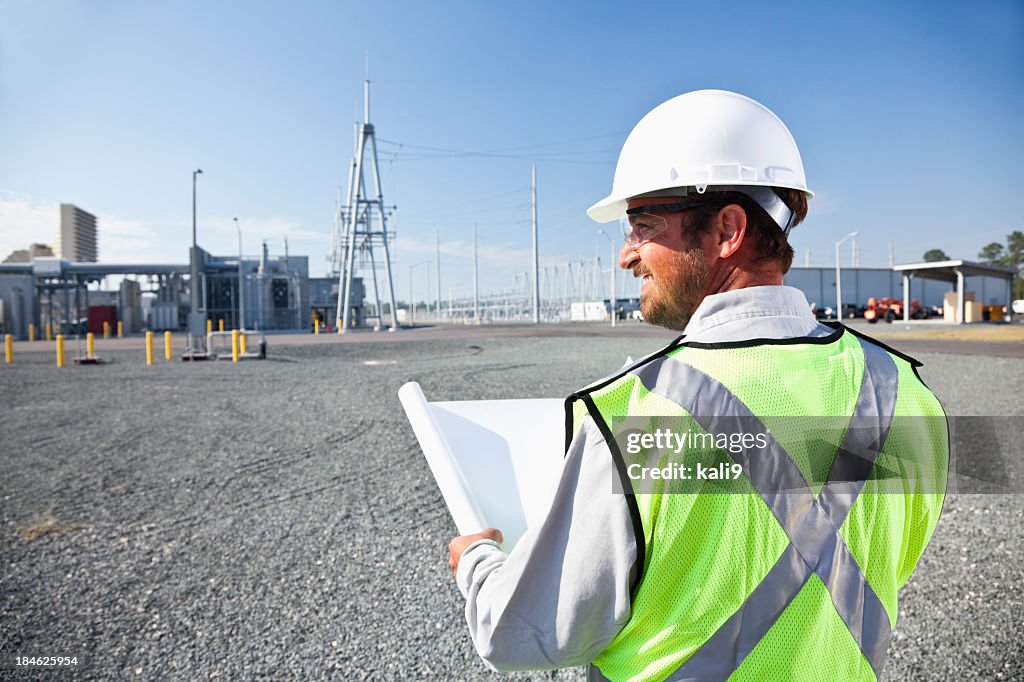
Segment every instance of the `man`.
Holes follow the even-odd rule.
[[[878,679],[897,612],[896,592],[908,579],[936,525],[943,498],[948,449],[944,414],[916,373],[917,362],[841,327],[817,323],[801,291],[781,285],[794,255],[786,236],[806,216],[808,192],[799,152],[785,124],[761,104],[733,93],[701,90],[674,98],[654,109],[633,129],[620,154],[611,195],[588,210],[600,223],[622,218],[626,241],[618,263],[642,279],[641,309],[647,322],[685,331],[668,347],[569,397],[571,427],[561,480],[547,518],[506,554],[497,529],[455,538],[449,548],[458,586],[467,600],[466,616],[477,652],[495,669],[514,670],[587,665],[590,679],[632,680],[761,679]],[[713,452],[697,447],[628,449],[617,427],[624,421],[674,425],[674,438],[694,434],[725,438]],[[645,462],[673,476],[701,456],[738,475],[731,481],[637,480]]]

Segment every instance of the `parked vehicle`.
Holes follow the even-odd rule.
[[[864,312],[864,318],[872,324],[883,318],[887,323],[891,323],[895,320],[904,318],[904,304],[902,300],[893,298],[873,298],[868,298],[867,307]],[[929,315],[918,300],[914,299],[910,303],[910,318],[915,319],[926,319]]]

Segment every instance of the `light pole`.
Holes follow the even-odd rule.
[[[199,263],[197,240],[196,198],[197,176],[203,172],[200,168],[192,172],[192,219],[192,245],[190,253],[190,313],[188,317],[187,333],[188,343],[188,353],[197,353],[198,339],[204,338],[205,328],[205,314],[199,312],[200,308],[200,296]]]
[[[836,300],[837,304],[836,311],[836,319],[840,321],[843,319],[842,307],[841,284],[840,251],[840,247],[844,242],[857,236],[858,232],[855,231],[848,234],[836,243],[835,248],[836,287]]]
[[[611,297],[610,301],[611,311],[611,325],[614,329],[616,325],[616,309],[617,305],[616,296],[616,274],[615,270],[616,266],[616,243],[604,230],[599,228],[598,232],[608,240],[611,246],[611,258],[610,262],[611,280]]]
[[[238,285],[239,289],[239,328],[245,330],[244,305],[244,279],[243,266],[242,235],[238,219],[236,216],[233,220],[238,232],[239,260],[238,271],[239,281]]]
[[[192,174],[193,183],[192,202],[193,215],[192,226],[192,250],[190,262],[191,286],[190,285],[191,303],[191,313],[195,314],[199,312],[198,262],[197,253],[197,239],[196,200],[197,176],[203,172],[201,169],[196,169]]]

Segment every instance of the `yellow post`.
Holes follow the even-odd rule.
[[[110,339],[110,325],[109,321],[103,321],[103,339]]]
[[[211,334],[212,332],[212,320],[208,319],[207,320],[207,335]]]
[[[244,332],[239,332],[239,345],[241,354],[246,354],[246,336]]]
[[[86,334],[87,350],[87,358],[94,358],[94,334],[90,332]]]
[[[239,358],[239,334],[238,330],[232,330],[232,362],[238,362]]]
[[[165,331],[164,336],[164,340],[165,360],[169,361],[172,360],[172,333],[169,331]]]
[[[153,365],[153,335],[152,331],[146,331],[146,365]]]
[[[56,337],[56,341],[57,367],[61,369],[64,365],[64,339],[63,335],[59,334]]]
[[[321,324],[319,320],[318,320],[314,322],[314,333],[315,335],[319,335],[320,331],[320,326]]]
[[[52,324],[49,322],[47,322],[45,328],[45,335],[46,341],[52,341]]]
[[[119,320],[117,323],[117,337],[119,338],[123,338],[123,322]]]
[[[218,322],[218,331],[220,332],[224,332],[224,319],[220,318]]]
[[[13,338],[11,334],[5,334],[5,354],[6,364],[12,364],[13,360]]]
[[[35,326],[33,323],[29,323],[28,328],[28,339],[31,343],[35,341]]]

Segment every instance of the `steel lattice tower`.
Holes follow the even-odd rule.
[[[338,220],[344,231],[336,252],[341,265],[338,290],[337,327],[339,333],[345,333],[350,329],[351,315],[350,297],[354,270],[368,260],[370,264],[379,326],[383,319],[376,277],[375,247],[383,247],[391,321],[389,332],[397,329],[397,309],[393,285],[389,240],[392,236],[387,231],[388,207],[384,206],[374,128],[370,122],[369,101],[369,79],[364,84],[364,123],[355,125],[357,131],[355,153],[349,172],[347,202],[340,210]],[[364,178],[368,146],[375,197],[368,198]],[[356,249],[360,252],[360,265],[355,262]]]

